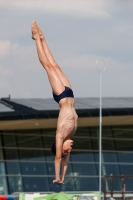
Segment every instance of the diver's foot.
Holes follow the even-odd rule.
[[[40,39],[44,39],[44,35],[39,26],[37,24],[37,26],[39,30]]]
[[[37,25],[36,21],[33,21],[31,26],[32,38],[33,40],[37,39],[37,38],[39,35],[39,29]]]

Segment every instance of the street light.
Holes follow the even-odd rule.
[[[102,74],[105,70],[105,63],[103,59],[101,58],[99,58],[96,62],[96,66],[98,73],[99,71],[100,77],[100,107],[99,111],[100,109],[99,116],[99,188],[100,200],[101,198],[101,174],[102,162],[102,158],[101,160],[102,156]]]

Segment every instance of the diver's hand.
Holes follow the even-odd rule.
[[[62,179],[59,183],[58,181],[58,184],[64,184],[64,181]]]
[[[53,185],[55,183],[60,184],[64,184],[64,182],[65,181],[61,180],[56,179],[58,180],[53,180]]]
[[[60,179],[57,179],[53,180],[53,183],[57,183],[61,181]]]

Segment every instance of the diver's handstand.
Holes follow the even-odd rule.
[[[47,44],[44,36],[42,32],[35,21],[34,22],[33,20],[31,30],[32,28],[32,39],[34,39],[36,43],[36,45],[38,57],[42,65],[45,69],[46,71],[52,88],[54,100],[58,103],[59,103],[60,109],[59,115],[58,117],[56,135],[56,141],[52,146],[52,150],[55,155],[55,180],[53,180],[53,183],[57,182],[61,184],[62,183],[64,182],[64,178],[67,170],[70,153],[72,149],[73,141],[71,139],[75,133],[77,128],[77,125],[78,117],[75,110],[74,103],[74,98],[72,88],[69,81],[55,61],[51,53]],[[60,178],[60,166],[62,160],[62,173]]]

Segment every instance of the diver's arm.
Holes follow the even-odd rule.
[[[68,163],[70,155],[70,153],[66,153],[68,154],[62,159],[62,172],[61,179],[60,183],[64,183],[65,175],[68,167]]]
[[[55,165],[55,180],[53,180],[53,183],[58,182],[60,182],[60,166],[61,162],[62,152],[63,139],[58,135],[56,135],[56,154],[54,163]]]

